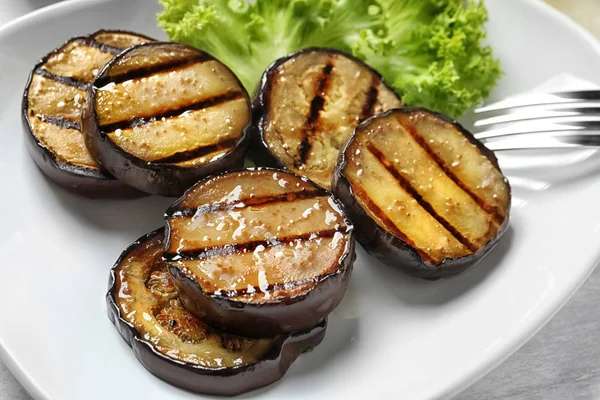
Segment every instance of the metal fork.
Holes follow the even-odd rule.
[[[600,147],[600,90],[577,91],[527,94],[510,98],[475,109],[474,136],[484,142],[487,147],[495,151],[529,149],[556,149],[590,147]]]

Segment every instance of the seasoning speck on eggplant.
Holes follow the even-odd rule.
[[[325,335],[325,322],[304,332],[264,339],[252,339],[235,336],[213,330],[184,308],[162,257],[164,232],[162,228],[139,239],[124,252],[112,270],[110,287],[107,297],[109,316],[125,340],[130,344],[141,363],[154,375],[174,385],[196,392],[220,395],[235,395],[273,383],[283,376],[291,364],[302,352],[319,344]]]
[[[129,32],[112,30],[97,32],[88,36],[73,38],[40,60],[35,66],[26,86],[23,101],[23,122],[28,135],[28,142],[30,153],[42,171],[51,179],[61,186],[76,193],[91,196],[119,195],[135,192],[132,188],[115,179],[103,170],[92,157],[85,145],[81,129],[81,111],[86,99],[88,87],[107,62],[123,50],[128,47],[153,40],[145,36]]]
[[[264,337],[307,329],[326,317],[340,302],[345,292],[355,256],[353,231],[339,204],[330,193],[304,178],[281,170],[263,168],[238,171],[215,176],[200,182],[191,189],[167,211],[167,241],[164,254],[185,307],[214,327],[227,332],[250,337]]]
[[[122,53],[106,66],[94,82],[83,115],[83,128],[87,145],[95,159],[117,178],[147,193],[168,196],[178,196],[204,176],[232,168],[242,166],[249,143],[246,129],[250,122],[250,107],[248,95],[235,75],[224,65],[210,55],[192,47],[180,44],[155,42],[133,47]]]
[[[496,244],[508,226],[510,203],[510,186],[501,171],[494,155],[461,126],[438,114],[422,109],[396,109],[375,117],[358,126],[339,159],[334,180],[334,193],[344,204],[357,229],[357,238],[367,251],[388,264],[400,268],[410,275],[425,278],[447,277],[463,271],[476,263]]]
[[[379,74],[357,59],[338,51],[327,49],[307,49],[292,54],[275,62],[263,75],[257,106],[259,116],[257,145],[268,161],[307,177],[330,191],[333,171],[339,152],[359,122],[378,113],[401,106],[401,101],[393,90],[386,86]]]

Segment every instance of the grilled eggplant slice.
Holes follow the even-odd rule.
[[[339,152],[359,122],[371,116],[401,105],[401,101],[393,90],[386,85],[378,73],[359,60],[336,50],[313,48],[297,52],[277,61],[264,73],[258,97],[255,102],[258,118],[255,144],[257,149],[257,162],[286,168],[306,177],[330,191],[333,171]]]
[[[179,289],[184,306],[216,329],[249,337],[265,337],[308,329],[324,318],[339,304],[346,290],[355,256],[353,229],[341,210],[340,205],[331,194],[306,179],[285,171],[272,169],[248,169],[215,176],[200,182],[191,189],[166,212],[167,240],[164,257]]]
[[[125,31],[99,31],[88,36],[73,38],[40,60],[35,66],[27,82],[22,104],[22,115],[30,153],[37,164],[46,175],[60,186],[77,193],[90,196],[127,195],[139,192],[112,177],[100,167],[92,157],[86,147],[80,129],[81,112],[86,96],[86,90],[104,65],[125,48],[153,40],[145,36]]]
[[[224,65],[208,54],[192,47],[181,44],[154,42],[136,46],[122,53],[109,63],[94,81],[83,114],[83,127],[86,143],[93,157],[112,174],[130,185],[148,193],[167,196],[179,196],[202,177],[242,165],[249,145],[250,102],[247,93],[235,75]]]
[[[404,108],[390,111],[366,121],[358,127],[338,160],[333,186],[336,197],[342,201],[357,228],[357,238],[367,251],[387,264],[398,267],[410,275],[433,279],[457,274],[474,265],[496,244],[508,226],[511,195],[509,183],[503,175],[493,154],[460,125],[441,115],[422,109]]]
[[[164,228],[141,238],[130,246],[122,255],[111,272],[110,286],[107,298],[109,317],[125,340],[129,343],[140,362],[154,375],[174,385],[196,392],[221,395],[235,395],[267,385],[280,379],[295,359],[303,352],[318,345],[325,335],[326,322],[322,321],[319,325],[303,332],[264,339],[251,339],[218,332],[210,328],[183,308],[177,291],[162,259]]]

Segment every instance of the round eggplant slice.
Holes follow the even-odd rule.
[[[179,196],[201,178],[214,173],[242,166],[250,140],[247,130],[251,119],[250,104],[247,93],[235,75],[224,65],[210,55],[192,47],[181,44],[154,42],[130,48],[111,61],[95,80],[83,113],[83,129],[86,143],[94,158],[112,174],[130,185],[148,193],[166,196]]]
[[[511,192],[509,184],[500,169],[494,154],[458,124],[441,115],[422,109],[396,109],[375,117],[359,125],[340,156],[334,178],[334,193],[342,202],[357,228],[357,239],[367,251],[389,265],[398,267],[412,276],[433,279],[457,274],[474,265],[496,244],[508,226]]]
[[[141,238],[130,246],[122,255],[111,272],[110,286],[107,298],[109,316],[121,335],[132,348],[139,361],[153,374],[171,384],[196,392],[220,395],[235,395],[268,385],[280,379],[295,359],[302,353],[318,345],[325,335],[326,321],[305,331],[266,339],[251,339],[218,332],[208,327],[183,307],[166,266],[161,257],[163,249],[164,228]]]
[[[324,318],[339,304],[346,290],[355,257],[353,229],[337,202],[330,193],[304,178],[285,171],[265,168],[231,172],[206,179],[193,187],[166,212],[167,239],[164,256],[185,306],[208,324],[220,330],[249,337],[265,337],[308,329]]]
[[[139,192],[111,176],[98,165],[86,148],[81,130],[81,112],[89,85],[107,62],[127,47],[153,40],[148,37],[125,31],[99,31],[88,36],[73,38],[41,59],[35,66],[27,82],[22,104],[23,123],[28,137],[28,147],[31,155],[42,171],[57,184],[73,192],[93,197],[100,196],[131,195]]]
[[[402,106],[401,101],[393,90],[386,85],[378,73],[359,60],[335,50],[313,48],[297,52],[277,61],[264,72],[258,97],[255,103],[258,116],[257,137],[255,141],[259,162],[286,168],[306,177],[330,191],[333,170],[340,151],[360,121],[389,109]]]

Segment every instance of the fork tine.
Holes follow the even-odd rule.
[[[563,92],[541,93],[530,93],[513,97],[483,106],[474,110],[475,114],[479,114],[492,111],[505,110],[522,107],[538,105],[550,104],[567,103],[579,101],[600,101],[600,90],[588,90],[586,91],[571,91]]]
[[[575,103],[559,104],[536,106],[531,106],[510,110],[507,112],[498,114],[494,112],[490,112],[491,116],[480,119],[474,122],[474,126],[478,127],[504,123],[547,118],[586,116],[600,116],[600,102],[595,103]]]
[[[494,151],[526,149],[558,149],[584,147],[600,147],[600,90],[579,91],[546,93],[531,93],[511,98],[476,109],[474,114],[480,119],[474,122],[474,127],[479,127],[485,129],[473,135]]]
[[[600,131],[593,134],[573,134],[572,133],[562,136],[547,135],[531,137],[524,136],[514,137],[486,142],[483,144],[493,151],[521,150],[526,149],[566,149],[564,148],[600,147]]]
[[[536,115],[532,114],[522,114],[516,113],[493,117],[477,121],[474,124],[475,127],[483,127],[493,125],[508,123],[516,123],[528,121],[542,120],[545,122],[556,124],[572,124],[574,123],[583,124],[600,122],[600,109],[585,114],[573,112],[541,112]]]
[[[516,123],[507,124],[503,126],[474,133],[474,136],[478,139],[483,140],[508,136],[524,135],[529,134],[560,133],[564,135],[579,133],[583,131],[588,132],[596,132],[600,133],[600,120],[593,121],[589,120],[583,121],[572,121],[567,124],[550,123],[549,121],[537,120],[531,121],[524,121]]]

